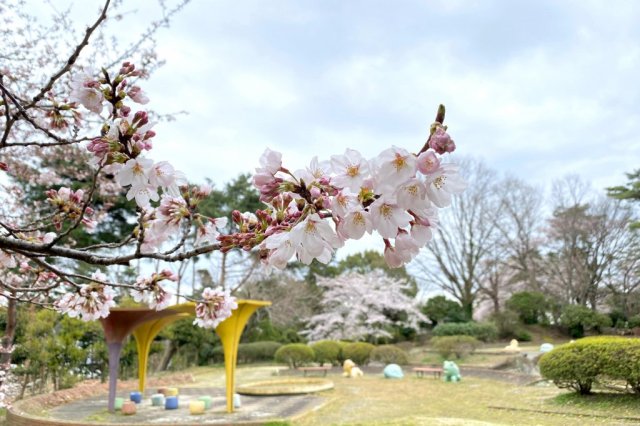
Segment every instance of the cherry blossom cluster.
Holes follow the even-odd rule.
[[[90,141],[86,148],[92,155],[92,163],[114,176],[118,185],[127,189],[126,199],[134,200],[142,213],[141,227],[136,230],[141,242],[140,251],[147,254],[158,251],[165,242],[188,231],[192,224],[196,227],[194,246],[216,244],[220,230],[226,227],[228,218],[209,218],[197,213],[198,204],[209,195],[211,188],[207,186],[188,186],[184,174],[165,161],[156,162],[144,156],[143,152],[151,150],[154,133],[147,111],[133,112],[126,104],[127,99],[139,104],[146,104],[149,100],[142,90],[129,82],[140,74],[133,64],[124,63],[118,73],[112,77],[104,69],[101,77],[95,77],[91,71],[78,74],[74,80],[71,100],[100,115],[106,106],[110,116],[102,127],[101,136]],[[138,277],[131,294],[136,301],[145,301],[151,308],[162,309],[170,303],[171,296],[159,282],[166,280],[171,281],[177,279],[170,271],[166,270],[149,278]],[[235,304],[235,299],[223,291],[210,290],[209,300],[205,297],[205,308],[200,308],[203,324],[217,323],[232,314],[228,307]]]
[[[76,292],[67,293],[55,303],[55,308],[60,312],[68,315],[73,318],[78,317],[85,321],[95,320],[101,318],[108,317],[111,307],[115,306],[114,297],[114,291],[110,286],[103,284],[107,279],[106,275],[98,271],[92,274],[91,278],[97,281],[89,284],[82,285]]]
[[[52,221],[56,229],[60,230],[65,220],[69,220],[74,222],[80,219],[85,228],[90,230],[95,228],[96,222],[91,217],[94,212],[92,208],[88,206],[84,207],[84,190],[80,189],[74,191],[66,187],[62,187],[57,190],[51,189],[46,192],[48,202],[56,209],[57,213],[53,216]]]
[[[396,146],[385,150],[375,157],[367,160],[357,151],[348,148],[343,155],[335,155],[323,163],[314,158],[308,167],[292,173],[282,166],[281,154],[267,149],[260,159],[260,167],[255,170],[254,183],[260,192],[262,200],[271,204],[271,208],[260,212],[261,216],[247,233],[221,238],[223,248],[260,246],[265,263],[282,269],[293,256],[308,265],[314,259],[327,264],[336,250],[348,239],[359,239],[366,233],[377,231],[384,241],[386,262],[392,267],[399,267],[413,259],[421,248],[432,238],[434,228],[437,224],[437,208],[447,207],[451,202],[451,196],[464,190],[466,184],[458,174],[457,166],[442,161],[442,155],[455,151],[455,144],[441,123],[434,123],[428,145],[418,156]]]
[[[215,329],[222,321],[231,316],[232,310],[237,309],[237,303],[235,298],[231,296],[229,290],[205,288],[202,294],[202,301],[197,303],[195,311],[196,315],[195,324],[201,327]]]
[[[161,310],[169,306],[171,302],[172,294],[164,289],[159,282],[166,280],[175,282],[179,277],[167,268],[159,273],[154,273],[148,278],[142,277],[138,277],[132,291],[131,289],[131,295],[136,302],[146,303],[151,308],[157,310]]]

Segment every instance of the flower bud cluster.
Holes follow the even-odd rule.
[[[202,294],[202,301],[196,304],[196,318],[193,323],[201,327],[215,329],[222,321],[231,316],[232,310],[236,309],[238,305],[235,298],[231,296],[229,290],[205,288]]]
[[[74,222],[81,218],[81,222],[88,230],[95,229],[96,223],[91,217],[95,211],[90,207],[85,207],[83,213],[83,203],[84,191],[81,189],[74,191],[66,187],[61,187],[59,190],[51,189],[46,192],[48,202],[58,211],[52,218],[53,223],[57,230],[60,230],[65,220],[69,220]]]
[[[141,276],[137,278],[134,288],[131,292],[131,295],[135,301],[145,303],[151,308],[157,310],[161,310],[167,307],[171,302],[172,294],[164,289],[160,284],[161,281],[178,281],[178,276],[168,269],[166,269],[158,273],[154,273],[149,277],[146,278]]]
[[[115,305],[114,299],[114,293],[112,288],[103,284],[107,279],[106,275],[100,272],[95,272],[91,277],[99,282],[82,285],[77,292],[67,293],[54,304],[55,308],[60,312],[68,315],[71,317],[78,317],[85,321],[94,320],[108,316],[110,308]]]

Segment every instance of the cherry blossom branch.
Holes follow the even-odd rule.
[[[184,260],[220,249],[220,243],[212,244],[195,248],[186,252],[170,255],[166,255],[158,253],[148,253],[132,254],[116,256],[108,256],[88,253],[82,250],[44,244],[34,243],[14,238],[0,236],[0,249],[7,251],[12,251],[32,253],[39,256],[48,256],[59,257],[81,261],[88,264],[105,266],[114,265],[121,265],[130,266],[130,261],[138,259],[156,259],[168,262],[176,262]]]
[[[444,123],[445,116],[446,110],[444,105],[440,104],[438,108],[435,120],[433,125],[431,125],[429,137],[428,136],[427,140],[424,145],[418,153],[419,155],[428,150],[430,146],[430,142],[433,135],[435,131],[434,125],[437,123],[441,125]]]
[[[56,73],[51,77],[47,83],[25,108],[25,109],[29,109],[36,105],[44,96],[48,92],[50,91],[57,80],[70,71],[71,67],[75,64],[81,52],[89,43],[89,39],[94,32],[107,17],[107,13],[111,0],[106,0],[101,12],[99,16],[92,26],[88,27],[85,33],[83,40],[76,47],[71,55],[67,60],[64,66]]]
[[[95,189],[96,191],[97,178],[103,167],[99,167],[93,174],[92,183],[87,197],[82,206],[81,211],[76,221],[63,232],[59,234],[51,241],[50,246],[53,246],[64,238],[80,225],[85,218],[85,214],[92,200]]]

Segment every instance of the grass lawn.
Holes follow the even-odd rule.
[[[378,425],[543,425],[592,425],[637,424],[638,420],[628,421],[611,417],[640,417],[640,397],[628,395],[595,395],[583,399],[553,387],[518,386],[491,380],[465,377],[461,383],[449,383],[427,378],[406,377],[402,380],[390,380],[373,376],[366,376],[360,379],[348,379],[340,377],[332,377],[336,385],[334,390],[325,394],[331,401],[321,409],[302,418],[294,424],[307,425],[347,424]],[[586,414],[602,417],[591,417]]]
[[[550,386],[519,386],[499,381],[464,376],[461,383],[447,383],[431,378],[417,378],[410,374],[401,380],[389,380],[377,375],[370,374],[361,378],[350,379],[337,375],[328,376],[335,384],[335,389],[319,394],[327,399],[327,404],[317,411],[309,413],[291,424],[304,426],[329,425],[549,425],[613,425],[639,424],[639,420],[624,420],[624,416],[640,418],[640,397],[636,395],[600,394],[584,397]],[[253,381],[275,379],[273,375],[275,368],[271,366],[241,367],[237,370],[237,384]],[[215,386],[223,386],[223,368],[197,368],[190,371],[199,383],[205,382]]]

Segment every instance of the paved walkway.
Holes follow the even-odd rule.
[[[150,401],[150,395],[154,392],[146,392],[142,403],[137,405],[137,414],[132,416],[124,416],[119,411],[113,414],[106,411],[107,401],[106,395],[79,400],[50,409],[47,413],[47,417],[51,419],[90,423],[97,422],[119,424],[217,424],[262,422],[271,420],[290,419],[308,411],[319,408],[327,399],[313,395],[267,396],[262,397],[241,395],[242,407],[230,414],[226,412],[224,388],[199,387],[180,388],[179,405],[178,410],[166,410],[162,407],[152,407]],[[213,399],[213,408],[202,415],[189,415],[189,401],[204,395],[210,395]],[[119,393],[118,396],[127,398],[128,394]]]

